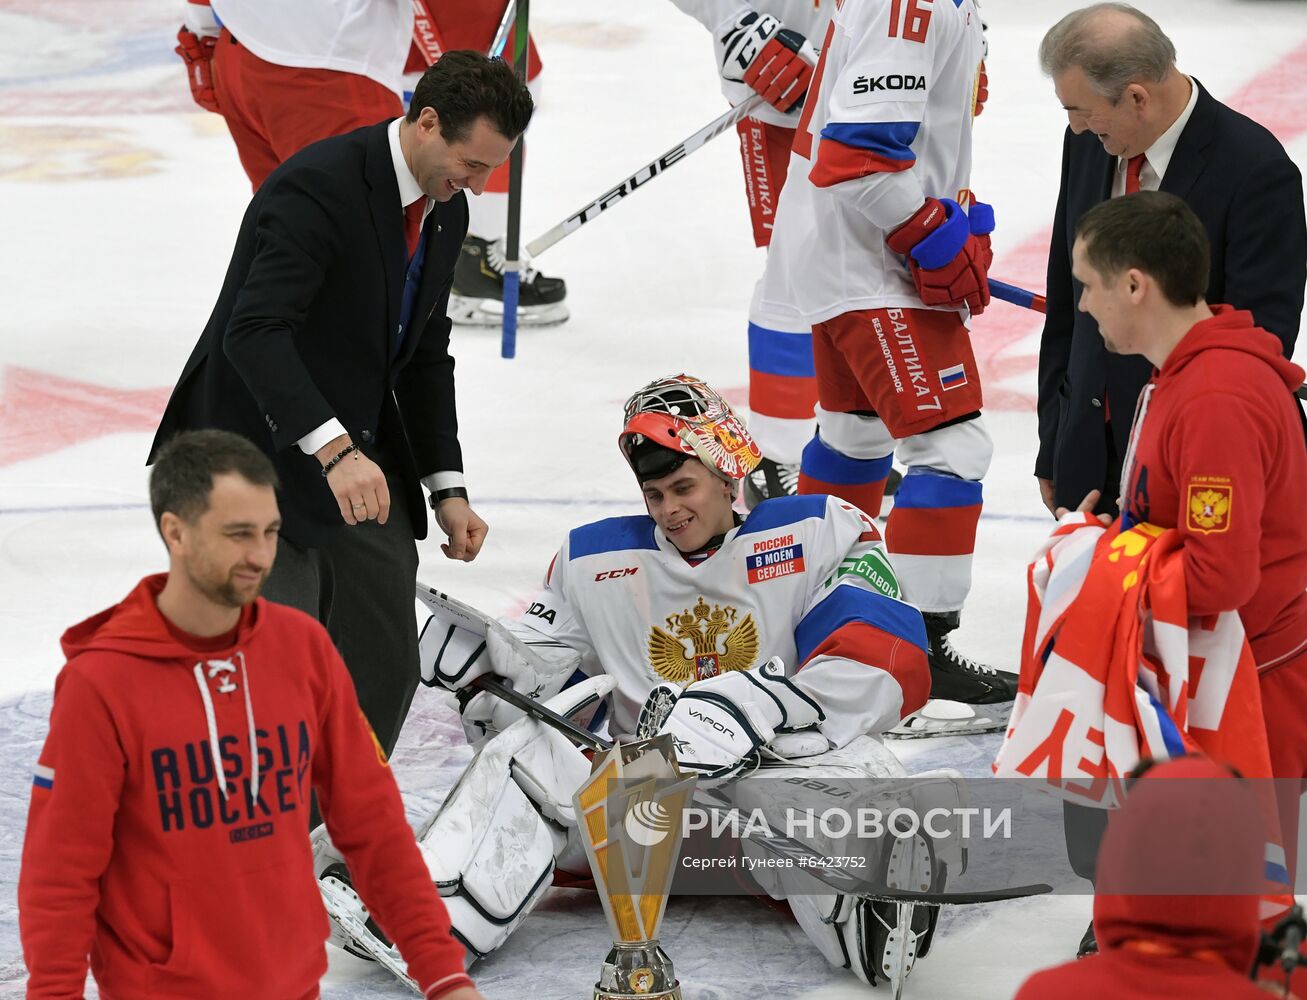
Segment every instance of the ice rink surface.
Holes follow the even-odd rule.
[[[62,629],[123,597],[140,576],[166,566],[146,508],[145,454],[164,401],[212,307],[250,191],[221,120],[192,106],[174,47],[177,0],[5,0],[0,6],[0,727],[0,998],[23,992],[14,896],[32,766],[44,736]],[[522,332],[516,361],[500,360],[497,333],[455,331],[462,436],[473,503],[493,528],[481,557],[471,565],[447,563],[432,539],[422,545],[421,579],[495,614],[512,610],[532,592],[566,529],[597,517],[640,511],[639,495],[614,446],[623,398],[656,375],[688,370],[745,399],[745,311],[763,253],[751,247],[734,135],[726,135],[541,257],[541,269],[567,278],[572,319],[558,329]],[[529,240],[723,111],[707,33],[665,0],[536,0],[531,21],[545,60],[544,101],[530,132],[523,233]],[[986,482],[973,591],[957,644],[967,653],[1013,668],[1024,615],[1026,561],[1050,525],[1033,483],[1035,370],[1040,322],[1034,315],[996,301],[973,328],[997,454]],[[986,3],[991,101],[976,127],[975,192],[997,210],[994,276],[1041,291],[1065,120],[1035,58],[1039,37],[1073,3],[996,0]],[[1177,45],[1180,65],[1219,98],[1270,126],[1300,164],[1307,158],[1307,5],[1288,1],[1144,0]],[[852,997],[871,993],[849,975],[831,970],[788,919],[748,899],[672,899],[662,934],[689,997]],[[912,998],[1009,998],[1028,972],[1071,957],[1089,916],[1089,897],[1046,898],[949,911],[931,954],[911,975]],[[595,895],[555,889],[504,950],[474,970],[486,997],[549,1000],[586,996],[610,941]],[[469,756],[446,701],[423,688],[393,762],[414,818],[432,810]],[[998,736],[898,744],[910,770],[945,764],[986,775]],[[374,967],[334,952],[324,997],[405,997],[406,992]]]

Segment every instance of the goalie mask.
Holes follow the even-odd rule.
[[[729,483],[742,479],[760,463],[761,452],[745,427],[721,395],[701,380],[684,374],[655,380],[629,398],[624,408],[624,428],[619,437],[619,447],[641,483],[668,475],[689,458],[697,458],[711,471]]]

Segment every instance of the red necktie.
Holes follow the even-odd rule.
[[[420,237],[423,219],[427,201],[426,196],[421,196],[405,208],[404,213],[405,217],[404,232],[407,249],[407,255],[410,260],[416,251]]]
[[[1147,157],[1142,153],[1130,158],[1127,162],[1127,167],[1124,194],[1138,193],[1141,189],[1140,182],[1141,169]]]

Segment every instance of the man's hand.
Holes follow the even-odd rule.
[[[206,111],[221,113],[215,91],[213,73],[213,57],[217,39],[213,36],[201,36],[183,25],[177,36],[178,44],[174,50],[185,62],[192,97],[196,104]]]
[[[1047,509],[1056,516],[1055,499],[1055,483],[1053,480],[1041,477],[1036,477],[1039,488],[1041,500]]]
[[[484,542],[489,527],[471,508],[467,501],[460,497],[451,497],[440,502],[435,511],[436,521],[450,541],[440,546],[447,558],[469,562],[476,558]]]
[[[802,34],[784,27],[774,16],[750,11],[742,16],[720,40],[722,64],[721,74],[727,81],[746,83],[780,112],[787,113],[796,109],[805,96],[815,70],[816,56]]]
[[[1092,512],[1096,506],[1101,496],[1101,490],[1092,490],[1082,501],[1078,507],[1076,512],[1085,513]],[[1111,515],[1098,513],[1097,518],[1104,527],[1110,526],[1114,519]],[[1055,517],[1059,520],[1066,514],[1070,512],[1067,507],[1058,507],[1054,512]]]
[[[894,252],[905,256],[923,305],[959,308],[965,305],[973,315],[982,312],[990,300],[987,272],[993,257],[989,234],[993,229],[993,211],[988,205],[974,201],[968,214],[956,201],[927,198],[920,209],[886,236],[886,245]]]
[[[326,482],[338,504],[342,517],[347,524],[353,526],[367,520],[376,520],[380,525],[387,522],[390,510],[390,497],[384,472],[359,450],[354,450],[334,465],[326,476]],[[319,449],[314,455],[324,467],[352,442],[347,435],[341,435]]]

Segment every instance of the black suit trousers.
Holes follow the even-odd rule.
[[[360,705],[388,757],[396,744],[419,680],[418,639],[414,606],[418,556],[403,490],[388,476],[392,506],[385,526],[371,520],[336,530],[325,545],[304,548],[282,539],[263,593],[267,599],[300,609],[318,619],[327,629],[352,676]]]

